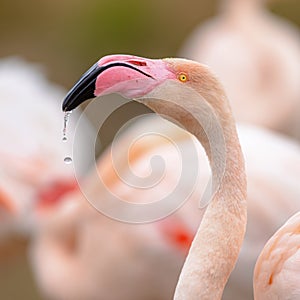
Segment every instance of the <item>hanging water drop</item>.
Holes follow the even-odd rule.
[[[72,158],[70,157],[66,157],[65,156],[64,161],[66,164],[71,164],[72,162]]]
[[[67,124],[69,120],[69,117],[71,113],[71,111],[69,112],[65,112],[64,116],[64,120],[63,133],[63,139],[61,140],[66,141],[67,141],[67,135],[66,137],[67,129]]]
[[[67,137],[67,126],[71,112],[65,112],[64,117],[63,135],[62,140],[63,142],[67,142],[68,138]],[[65,164],[71,164],[72,162],[72,158],[68,156],[67,155],[64,159]]]

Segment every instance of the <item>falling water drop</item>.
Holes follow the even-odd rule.
[[[65,112],[64,117],[63,135],[62,141],[65,142],[67,142],[68,138],[67,137],[67,126],[71,112]],[[64,159],[65,164],[71,164],[72,162],[72,158],[68,156],[67,155]]]
[[[72,158],[70,157],[66,157],[65,156],[64,161],[66,164],[71,164],[72,162]]]
[[[66,137],[67,129],[67,124],[69,120],[69,117],[71,113],[71,111],[69,112],[65,112],[64,117],[64,121],[63,132],[63,136],[62,140],[65,141],[67,141],[67,135]]]

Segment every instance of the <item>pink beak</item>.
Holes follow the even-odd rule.
[[[158,85],[168,78],[175,78],[175,76],[167,67],[165,61],[158,59],[151,59],[128,55],[110,55],[102,58],[85,73],[69,92],[64,101],[62,107],[64,111],[69,111],[74,109],[86,100],[107,94],[118,93],[127,98],[138,98],[145,95]]]

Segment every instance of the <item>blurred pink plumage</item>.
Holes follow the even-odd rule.
[[[99,202],[107,193],[105,185],[117,196],[129,202],[150,202],[165,197],[176,184],[180,174],[179,157],[175,145],[181,149],[194,145],[199,153],[199,176],[196,187],[189,200],[174,215],[154,224],[143,225],[136,229],[129,227],[123,231],[124,224],[109,220],[90,209],[80,194],[67,196],[69,200],[79,198],[82,203],[76,209],[64,211],[59,218],[53,216],[53,220],[40,228],[32,248],[32,259],[37,279],[45,293],[49,295],[55,292],[59,295],[56,280],[49,275],[45,262],[50,259],[49,264],[62,268],[64,264],[63,259],[51,254],[54,246],[63,249],[69,246],[61,237],[63,227],[74,240],[81,240],[82,248],[74,248],[85,260],[86,267],[79,257],[63,251],[66,260],[70,256],[74,265],[81,264],[82,272],[96,272],[93,291],[106,295],[109,289],[96,290],[97,282],[104,270],[100,263],[96,264],[96,258],[88,259],[88,248],[93,248],[95,252],[102,252],[108,261],[114,261],[127,253],[121,244],[111,251],[109,243],[103,243],[105,236],[121,231],[123,236],[128,236],[132,249],[139,247],[154,249],[158,257],[170,254],[172,258],[163,267],[179,275],[180,268],[193,236],[205,209],[199,210],[198,204],[210,175],[209,166],[202,148],[191,140],[191,136],[182,130],[156,116],[151,116],[130,127],[114,144],[116,155],[113,160],[109,149],[98,162],[98,172],[102,178],[100,181],[98,173],[92,172],[84,182],[89,199],[99,198]],[[300,209],[298,181],[300,174],[300,157],[298,145],[281,136],[252,126],[241,126],[239,134],[246,161],[248,181],[248,227],[245,239],[237,265],[230,278],[224,293],[223,299],[252,299],[252,273],[257,257],[268,239],[289,216]],[[162,181],[153,188],[149,189],[133,188],[139,184],[131,177],[133,173],[142,178],[149,176],[150,159],[157,155],[161,156],[166,165],[166,172]],[[61,291],[66,298],[82,288],[81,292],[86,291],[85,282],[73,286],[73,292],[69,291],[70,287]],[[170,278],[169,272],[162,275],[169,278],[168,287],[176,284],[176,276]],[[148,272],[152,272],[153,262],[144,257]],[[106,277],[114,280],[115,275],[113,271],[105,271]],[[161,169],[152,167],[151,175],[160,175]],[[65,278],[72,278],[71,269],[65,268]],[[78,225],[86,223],[89,230],[78,230]],[[143,232],[148,232],[148,241],[143,240],[139,234]],[[127,298],[138,299],[137,295],[132,290]],[[98,238],[83,238],[89,233],[95,235],[99,234]],[[126,270],[120,270],[119,276],[126,277]],[[160,278],[157,271],[157,278],[147,284],[151,285]],[[196,163],[192,157],[188,163],[192,165]],[[169,293],[161,293],[162,300]],[[127,157],[127,149],[131,146],[130,151]],[[260,144],[260,152],[255,148]],[[138,271],[134,276],[141,277]],[[136,138],[145,133],[140,140]],[[83,211],[89,211],[88,215]]]
[[[299,247],[300,243],[300,212],[298,212],[287,221],[271,238],[266,244],[257,261],[254,273],[254,295],[256,300],[289,299],[300,299],[300,287],[299,283],[300,269],[300,251]]]

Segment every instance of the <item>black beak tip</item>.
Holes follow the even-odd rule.
[[[65,112],[67,112],[71,110],[72,110],[71,108],[70,110],[67,102],[69,102],[65,100],[67,100],[66,98],[63,102],[62,106],[62,110]]]
[[[95,64],[84,74],[68,93],[63,102],[62,106],[62,110],[65,112],[71,111],[87,100],[94,98],[95,98],[94,91],[95,91],[96,79],[99,73],[99,67]]]
[[[71,111],[76,108],[82,103],[90,99],[95,98],[94,92],[94,88],[93,88],[89,90],[84,89],[82,90],[75,89],[75,90],[72,89],[66,97],[63,102],[62,106],[62,110],[65,112]]]
[[[73,94],[71,95],[68,94],[64,100],[62,104],[62,109],[65,113],[66,112],[70,111],[76,108],[80,103],[77,101],[75,100],[77,99],[76,95]],[[76,105],[76,102],[78,102],[78,105]]]
[[[79,106],[80,104],[86,100],[89,100],[83,98],[81,92],[80,94],[80,90],[75,90],[74,92],[73,88],[67,95],[64,100],[62,104],[62,110],[65,112],[71,111],[72,110]]]

